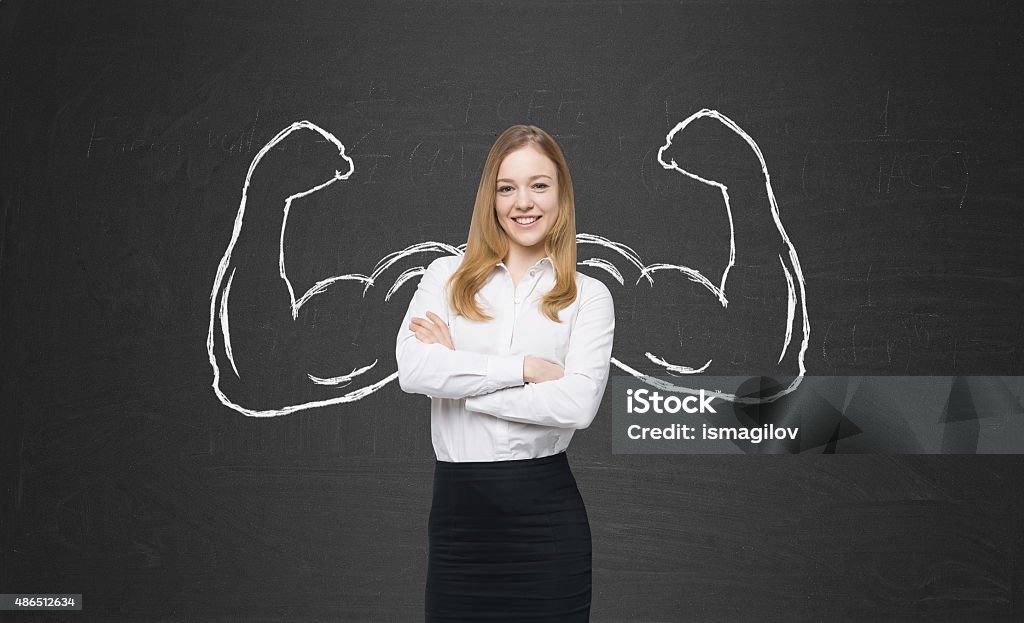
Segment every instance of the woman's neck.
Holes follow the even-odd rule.
[[[507,268],[515,272],[524,272],[530,267],[546,257],[546,253],[543,249],[538,252],[530,252],[532,253],[508,251],[503,261]]]

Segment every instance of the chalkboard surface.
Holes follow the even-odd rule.
[[[2,465],[0,593],[82,593],[80,620],[420,621],[433,455],[427,398],[399,391],[393,341],[423,265],[464,245],[480,171],[493,138],[514,123],[534,123],[554,135],[567,155],[575,187],[580,272],[602,279],[614,294],[617,318],[614,374],[664,372],[661,361],[714,374],[919,375],[1024,375],[1024,206],[1022,10],[1012,3],[608,2],[241,3],[7,2],[0,4],[0,461]],[[1019,456],[887,456],[807,457],[611,455],[611,422],[604,407],[591,428],[577,433],[568,452],[594,531],[594,621],[1021,620],[1024,616],[1024,463]]]

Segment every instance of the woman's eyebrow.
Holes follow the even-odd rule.
[[[544,174],[540,174],[532,176],[527,180],[530,181],[542,177],[546,177],[552,180],[551,176]],[[506,178],[501,178],[495,181],[499,182],[514,182],[514,180]]]

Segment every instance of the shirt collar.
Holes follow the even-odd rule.
[[[528,269],[528,273],[532,269],[549,270],[553,273],[556,273],[553,262],[551,261],[550,257],[546,256],[539,260]],[[495,264],[496,267],[500,266],[504,266],[504,262],[499,260]]]

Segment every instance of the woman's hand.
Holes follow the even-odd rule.
[[[421,342],[428,343],[439,343],[451,350],[455,350],[449,331],[447,326],[441,318],[432,312],[428,311],[427,314],[429,320],[417,317],[413,317],[409,328],[414,332],[416,336]]]
[[[549,381],[558,380],[564,376],[564,368],[559,365],[537,357],[529,356],[524,357],[524,369],[523,374],[524,382],[531,383],[538,383]]]

